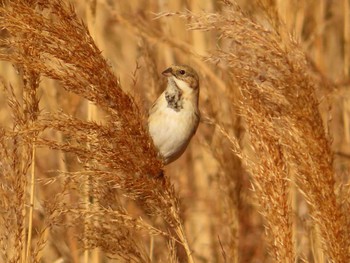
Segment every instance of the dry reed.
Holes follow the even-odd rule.
[[[348,35],[349,7],[344,0],[344,11],[327,1],[298,4],[294,1],[239,1],[241,6],[227,1],[190,1],[186,3],[149,0],[142,8],[139,1],[118,2],[108,1],[67,2],[56,0],[14,0],[0,2],[0,47],[2,94],[0,98],[0,189],[0,259],[7,262],[111,262],[349,262],[349,221],[346,211],[349,207],[348,188],[349,182],[347,93],[349,44]],[[197,69],[201,77],[201,99],[202,123],[189,148],[181,159],[164,169],[145,127],[146,109],[162,90],[166,82],[158,72],[173,63],[189,63]],[[338,16],[327,13],[330,7]],[[325,120],[334,114],[332,122]],[[333,151],[340,153],[334,159]],[[341,93],[343,102],[338,103]]]

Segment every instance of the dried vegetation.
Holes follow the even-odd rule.
[[[342,6],[324,0],[299,3],[292,1],[213,1],[147,1],[141,5],[139,1],[103,1],[13,0],[0,2],[0,72],[2,89],[0,99],[0,258],[2,262],[157,262],[350,262],[349,194],[350,118],[348,87],[350,53],[349,2],[344,0]],[[189,148],[181,159],[165,168],[159,158],[145,127],[147,108],[163,89],[165,81],[158,73],[172,63],[187,63],[197,69],[201,77],[201,125]]]

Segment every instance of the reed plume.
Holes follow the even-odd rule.
[[[103,124],[78,119],[61,113],[56,115],[43,115],[29,127],[22,127],[19,131],[5,133],[4,137],[14,137],[18,133],[29,142],[34,134],[40,133],[47,129],[54,129],[62,133],[66,138],[65,142],[59,142],[41,137],[35,141],[35,145],[64,151],[74,154],[86,170],[79,175],[92,174],[90,183],[99,189],[91,194],[97,198],[109,191],[111,196],[119,191],[139,204],[150,215],[162,217],[169,227],[174,228],[181,242],[186,240],[179,212],[177,197],[173,188],[167,178],[163,176],[162,163],[144,126],[144,116],[134,99],[123,91],[119,81],[95,44],[86,27],[77,17],[73,7],[59,1],[13,1],[0,9],[1,20],[0,27],[6,29],[9,36],[2,40],[2,48],[7,51],[1,53],[0,58],[26,68],[33,69],[48,78],[59,81],[64,88],[93,102],[107,114],[107,122]],[[102,228],[93,227],[91,233],[85,232],[84,238],[89,239],[88,247],[103,247],[107,253],[113,253],[132,261],[149,261],[138,249],[131,235],[127,238],[130,231],[122,227],[107,239],[103,229],[104,222],[97,222]],[[107,220],[103,213],[110,214],[106,208],[100,207],[95,214]],[[36,56],[23,51],[23,45],[34,52]],[[191,259],[190,251],[186,242],[187,256]],[[136,248],[132,250],[125,254],[125,248]],[[118,243],[110,248],[112,239]],[[17,105],[16,110],[20,110],[21,106]],[[105,204],[110,208],[114,204]],[[80,217],[87,216],[81,212]],[[70,212],[74,206],[66,211]],[[100,232],[97,236],[95,230]],[[128,225],[125,221],[122,225]]]
[[[80,1],[38,0],[0,1],[0,76],[2,89],[0,100],[0,261],[13,262],[116,262],[349,262],[349,220],[346,212],[349,208],[349,143],[348,62],[349,52],[348,34],[349,8],[346,0],[343,8],[338,2],[312,1],[301,3],[294,1],[240,1],[240,6],[229,1],[145,1]],[[146,109],[162,91],[166,81],[159,73],[170,64],[190,64],[200,75],[200,105],[202,121],[184,156],[165,168],[148,134],[145,124]]]
[[[253,149],[258,159],[251,167],[255,186],[262,208],[261,212],[267,223],[266,228],[271,247],[270,251],[277,262],[286,261],[291,262],[295,261],[294,243],[292,234],[291,207],[289,195],[291,180],[295,180],[310,206],[313,218],[319,227],[325,249],[331,261],[338,262],[345,262],[349,260],[348,242],[345,216],[335,194],[335,186],[333,166],[333,156],[318,108],[318,103],[315,93],[315,82],[310,76],[310,67],[301,49],[284,28],[282,23],[279,24],[279,32],[272,28],[267,29],[249,19],[237,6],[227,1],[226,16],[211,14],[188,17],[194,20],[191,25],[191,29],[204,30],[214,29],[220,32],[220,39],[230,40],[229,50],[221,49],[210,59],[216,63],[220,60],[228,67],[241,92],[241,102],[240,111],[246,120]],[[295,172],[295,179],[291,176]]]

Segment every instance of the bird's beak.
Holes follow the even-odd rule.
[[[169,68],[165,70],[161,73],[165,76],[168,77],[169,77],[173,75],[172,72],[173,74],[172,68]]]

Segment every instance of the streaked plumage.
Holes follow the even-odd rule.
[[[163,158],[165,164],[172,162],[182,155],[191,139],[195,133],[199,124],[200,116],[198,107],[199,85],[199,81],[197,73],[191,67],[184,65],[174,65],[165,70],[162,74],[168,77],[168,83],[166,89],[154,103],[149,112],[148,125],[150,134],[156,147]]]

